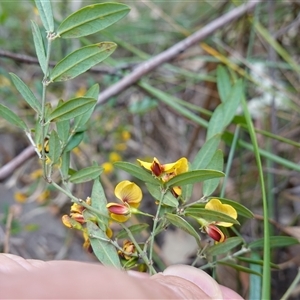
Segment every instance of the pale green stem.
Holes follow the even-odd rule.
[[[95,213],[97,216],[101,216],[102,217],[107,218],[107,216],[103,215],[100,211],[91,206],[81,199],[79,199],[75,197],[68,191],[64,189],[53,181],[51,183],[55,188],[69,197],[74,202],[84,207],[90,211]]]
[[[152,264],[153,255],[153,251],[155,235],[155,232],[158,224],[160,211],[163,201],[164,196],[167,190],[163,189],[161,193],[161,199],[160,197],[159,202],[155,217],[153,222],[153,226],[151,234],[150,245],[149,254],[149,258]]]
[[[42,113],[40,121],[41,121],[42,131],[42,138],[41,142],[42,148],[43,171],[43,175],[47,182],[51,182],[51,178],[48,177],[48,174],[52,172],[47,171],[48,167],[46,163],[46,157],[45,153],[44,144],[45,138],[47,134],[45,131],[45,124],[46,124],[45,120],[45,116],[46,96],[46,91],[48,83],[47,84],[49,65],[51,51],[52,37],[50,33],[49,32],[47,38],[48,44],[47,42],[46,61],[46,67],[45,74],[43,79],[42,102]]]
[[[134,237],[131,232],[124,224],[120,223],[120,224],[125,231],[127,232],[128,236],[133,243],[140,256],[149,268],[150,272],[151,276],[152,275],[157,273],[153,266],[152,261],[147,257],[146,252],[142,250],[138,243],[136,241]]]
[[[218,262],[222,262],[226,261],[231,260],[236,257],[244,254],[252,250],[249,249],[244,247],[242,249],[231,255],[229,255],[215,261],[209,263],[199,268],[202,270],[208,269],[209,268],[213,268]]]

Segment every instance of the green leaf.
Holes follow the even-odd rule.
[[[61,146],[59,138],[55,130],[52,130],[50,135],[49,142],[49,152],[48,154],[51,160],[52,165],[53,164],[56,164],[58,161],[60,157],[60,154]]]
[[[217,262],[217,264],[222,265],[228,266],[233,268],[237,270],[238,271],[247,273],[252,274],[259,276],[262,276],[262,274],[251,269],[243,266],[232,263],[231,263],[220,261],[221,262]]]
[[[85,113],[78,116],[79,117],[74,118],[74,124],[75,132],[77,128],[80,128],[85,125],[90,118],[93,112],[96,105],[96,102],[94,107],[93,107]],[[98,84],[94,84],[87,92],[84,97],[88,97],[93,98],[96,100],[97,100],[99,93],[99,86]]]
[[[272,248],[285,247],[294,245],[299,244],[299,243],[298,239],[292,237],[286,236],[270,236],[270,247]],[[262,239],[259,239],[250,243],[249,243],[248,247],[251,249],[262,248],[264,247],[264,238],[260,238]]]
[[[239,237],[230,237],[225,240],[225,242],[216,244],[207,249],[206,253],[211,256],[214,256],[228,253],[228,252],[242,243],[243,243],[243,239]]]
[[[128,228],[133,235],[135,234],[139,234],[140,233],[149,227],[149,224],[143,223],[139,224],[136,224],[128,227]],[[128,234],[125,229],[121,229],[115,237],[116,239],[120,239],[127,238],[128,236]]]
[[[223,170],[223,162],[224,164],[223,157],[223,153],[220,149],[216,151],[213,157],[207,166],[208,169],[211,169],[221,171]],[[210,195],[215,191],[219,184],[220,180],[219,178],[215,179],[212,179],[208,180],[203,183],[203,195],[207,197],[208,196]]]
[[[214,178],[223,177],[226,175],[222,172],[213,170],[192,170],[194,171],[190,171],[177,175],[171,179],[167,182],[166,183],[166,187],[179,186],[190,184],[203,181]]]
[[[228,204],[235,208],[238,214],[239,215],[243,216],[247,218],[253,218],[254,216],[252,212],[247,208],[243,205],[235,201],[224,198],[215,197],[211,197],[214,198],[218,199],[224,204]]]
[[[101,224],[101,222],[99,225],[101,229],[105,231],[108,226],[109,215],[106,207],[107,201],[105,193],[102,185],[99,179],[99,178],[95,179],[94,181],[91,196],[91,206],[101,212],[102,216],[100,214],[98,217],[105,225],[102,229]]]
[[[46,74],[47,66],[46,54],[45,50],[44,43],[40,30],[37,24],[33,21],[31,21],[31,25],[34,43],[36,52],[40,66],[44,74]]]
[[[92,67],[101,62],[111,55],[115,50],[117,46],[114,42],[102,42],[95,44],[86,46],[76,50],[71,53],[64,58],[56,64],[52,71],[50,75],[50,82],[65,81],[73,78],[83,73]]]
[[[42,111],[41,104],[37,99],[33,93],[25,83],[16,75],[12,73],[9,73],[15,86],[20,93],[28,104],[31,107],[39,114],[41,115],[41,109]]]
[[[114,267],[118,269],[121,269],[121,265],[118,254],[116,249],[112,244],[107,241],[108,237],[106,235],[105,231],[101,230],[97,225],[92,222],[88,220],[87,220],[86,224],[92,248],[94,253],[100,262],[105,266],[110,266]]]
[[[113,164],[115,167],[123,170],[135,177],[145,182],[147,182],[156,185],[160,185],[160,181],[156,179],[149,173],[141,167],[134,164],[128,162],[118,161]]]
[[[44,28],[49,32],[53,32],[54,30],[54,26],[53,15],[51,5],[51,1],[49,0],[35,0],[35,3],[39,12]]]
[[[207,167],[208,163],[212,158],[219,146],[221,138],[221,134],[216,134],[218,135],[213,136],[205,142],[205,143],[201,148],[194,159],[193,163],[192,164],[192,169],[194,170],[199,169],[203,169]]]
[[[95,84],[89,88],[85,95],[87,97],[91,97],[95,99],[96,100],[97,100],[100,92],[100,89],[99,84]]]
[[[58,35],[63,38],[76,38],[89,35],[95,33],[108,27],[123,18],[131,9],[126,5],[118,3],[101,3],[103,4],[90,5],[83,8],[77,11],[69,16],[64,20],[62,22],[57,30]]]
[[[62,145],[66,145],[65,144],[70,136],[70,122],[69,120],[66,120],[62,121],[56,122],[56,126],[58,135],[61,141]]]
[[[71,153],[68,151],[64,151],[61,157],[61,165],[60,169],[62,174],[63,180],[67,180],[69,174],[70,158]]]
[[[27,126],[23,120],[7,107],[1,104],[0,105],[0,116],[6,120],[10,123],[24,130],[25,131],[27,131]]]
[[[49,114],[47,122],[54,121],[52,120],[60,121],[69,120],[87,111],[92,107],[94,106],[96,101],[92,98],[82,97],[78,98],[74,98],[67,101],[60,105]]]
[[[147,183],[146,182],[146,186],[149,192],[155,200],[157,200],[161,199],[162,192],[160,186]],[[167,191],[164,196],[163,199],[163,204],[172,207],[178,207],[178,200],[174,197],[170,191]]]
[[[239,224],[239,222],[235,219],[231,217],[226,214],[212,210],[190,206],[186,208],[183,212],[185,216],[190,216],[196,218],[202,218],[209,222],[216,222],[214,221],[222,222],[226,222],[235,224]]]
[[[197,243],[200,248],[201,246],[201,240],[199,234],[187,221],[180,216],[174,214],[168,213],[166,213],[165,216],[166,219],[172,224],[178,228],[186,232],[195,238]]]
[[[263,260],[259,259],[255,258],[257,259],[252,258],[244,257],[237,256],[236,258],[237,260],[251,264],[253,264],[263,266],[264,262]],[[280,269],[280,268],[277,264],[271,263],[270,262],[271,267],[275,269]]]
[[[217,83],[218,91],[220,98],[223,103],[227,101],[232,87],[230,78],[229,74],[227,70],[224,66],[220,65],[218,65],[217,70]]]
[[[78,132],[76,133],[72,136],[65,149],[65,151],[70,151],[72,150],[80,144],[84,137],[84,132]]]
[[[86,182],[98,178],[103,171],[103,168],[98,166],[92,166],[80,170],[71,176],[70,175],[69,181],[76,184]]]
[[[228,100],[224,103],[224,109],[223,122],[224,129],[231,123],[236,113],[237,109],[239,106],[242,98],[244,94],[243,87],[243,82],[242,80],[238,80],[234,85],[231,90]]]
[[[230,124],[234,117],[237,109],[242,98],[243,94],[243,82],[239,79],[234,85],[231,90],[230,94],[227,101],[219,105],[214,112],[209,122],[208,126],[207,135],[207,139],[209,139],[213,136],[217,134],[221,134],[225,128],[227,126]]]

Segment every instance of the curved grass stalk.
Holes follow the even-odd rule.
[[[246,121],[253,146],[253,150],[256,160],[259,177],[261,188],[263,209],[264,221],[263,220],[264,228],[264,249],[263,254],[264,258],[263,271],[262,292],[261,299],[270,299],[270,285],[271,279],[270,256],[270,228],[268,220],[269,216],[268,204],[266,194],[264,177],[260,155],[260,151],[259,150],[255,132],[250,113],[249,112],[245,97],[243,95],[242,100],[242,105]]]

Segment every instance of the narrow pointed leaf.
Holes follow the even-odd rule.
[[[174,214],[168,213],[166,213],[165,216],[166,219],[172,224],[178,228],[186,232],[195,238],[197,243],[200,248],[201,246],[200,241],[201,243],[201,241],[199,233],[194,229],[192,225],[191,225],[184,219],[180,216]]]
[[[89,181],[98,178],[103,171],[103,168],[98,166],[92,166],[80,170],[78,171],[69,178],[69,181],[76,184]]]
[[[58,35],[63,38],[76,38],[89,35],[98,32],[111,25],[118,21],[128,14],[130,8],[126,5],[118,3],[101,3],[103,4],[90,5],[83,8],[77,11],[69,16],[64,20],[62,22],[57,30]]]
[[[78,132],[76,133],[72,136],[65,149],[65,151],[70,151],[77,147],[80,144],[84,137],[84,132]]]
[[[237,256],[239,257],[236,257],[237,260],[251,264],[253,264],[263,266],[264,262],[263,260],[259,259],[255,258],[257,259],[252,258],[244,257]],[[275,269],[280,269],[280,266],[276,264],[272,263],[270,263],[271,267]]]
[[[155,200],[157,200],[161,199],[161,196],[162,192],[160,186],[151,184],[150,183],[146,183],[147,188],[149,192]],[[178,207],[178,200],[174,197],[170,191],[167,191],[164,196],[163,199],[163,204],[172,207]]]
[[[107,241],[104,240],[108,238],[105,232],[98,227],[97,225],[92,222],[88,220],[86,224],[87,224],[87,228],[90,239],[91,245],[94,253],[100,262],[105,266],[110,266],[114,267],[118,269],[121,269],[121,265],[118,254],[116,249],[112,244]]]
[[[206,168],[216,170],[218,171],[222,171],[223,169],[223,153],[220,149],[216,151],[213,157]],[[215,191],[219,184],[220,180],[219,178],[214,178],[216,179],[211,179],[204,182],[203,185],[203,195],[207,197],[208,196],[212,194]]]
[[[64,151],[61,157],[61,164],[60,168],[63,178],[63,180],[67,180],[69,174],[70,158],[71,153],[68,151]]]
[[[225,239],[225,242],[216,244],[209,248],[208,249],[206,253],[209,255],[213,256],[218,255],[225,254],[227,253],[234,248],[242,243],[243,243],[243,239],[239,237],[233,237]]]
[[[213,136],[205,142],[205,143],[201,148],[194,159],[192,163],[191,167],[193,170],[200,169],[204,169],[208,166],[207,165],[211,160],[214,154],[218,148],[220,143],[221,138],[221,134],[216,134],[218,135]]]
[[[123,170],[135,177],[145,182],[147,182],[156,185],[160,185],[160,181],[154,178],[152,175],[142,168],[141,167],[131,163],[127,162],[117,161],[119,162],[115,162],[114,165],[115,167]]]
[[[61,141],[62,145],[66,145],[65,144],[70,136],[70,121],[68,120],[63,120],[65,121],[56,122],[57,133]]]
[[[82,98],[74,98],[65,102],[52,111],[48,117],[48,121],[47,122],[54,120],[59,121],[69,120],[87,111],[92,107],[95,105],[96,100],[92,98],[80,97]]]
[[[270,236],[270,246],[271,248],[284,247],[295,245],[300,243],[299,242],[298,239],[292,237],[286,236]],[[259,239],[250,243],[249,243],[248,247],[251,249],[262,248],[264,247],[264,239],[262,238],[260,239]]]
[[[226,175],[222,172],[213,170],[195,170],[187,172],[178,175],[169,180],[166,184],[167,187],[178,186],[187,185],[185,184],[190,184],[203,181],[214,178],[223,177]]]
[[[230,93],[232,87],[230,78],[229,74],[227,70],[224,66],[220,65],[218,65],[217,70],[217,83],[218,91],[220,98],[223,103],[227,101],[229,97]]]
[[[25,83],[16,75],[12,73],[10,73],[10,75],[15,86],[20,93],[28,104],[31,107],[39,114],[41,114],[41,104],[37,99],[33,93]]]
[[[76,131],[78,127],[79,128],[85,125],[91,117],[92,114],[96,105],[96,102],[94,107],[93,107],[85,113],[80,115],[74,119],[74,127]],[[99,93],[99,86],[98,84],[94,84],[87,92],[84,97],[88,97],[93,98],[96,100],[97,100]]]
[[[215,135],[223,132],[226,127],[230,124],[234,117],[237,109],[242,98],[243,94],[243,82],[239,79],[234,85],[231,90],[230,94],[227,101],[219,105],[214,112],[209,122],[208,126],[207,135],[207,139],[209,139]]]
[[[102,42],[100,43],[86,46],[76,50],[71,53],[63,59],[57,63],[57,64],[53,69],[50,75],[50,81],[65,81],[73,78],[83,73],[104,60],[108,57],[113,53],[117,46],[114,42]]]
[[[246,267],[232,263],[225,262],[221,261],[222,262],[217,262],[218,264],[228,266],[233,268],[237,270],[237,271],[244,272],[249,274],[253,274],[258,276],[262,276],[262,274],[256,271]]]
[[[209,222],[213,222],[217,221],[220,222],[224,222],[236,224],[240,223],[235,219],[231,217],[226,214],[212,210],[207,209],[203,208],[197,208],[190,206],[192,207],[187,207],[184,211],[184,215],[193,217],[197,219],[198,218],[202,218]]]
[[[149,224],[143,223],[139,224],[136,224],[129,227],[128,228],[133,235],[141,233],[141,232],[149,227]],[[117,238],[115,239],[120,239],[127,238],[128,236],[128,234],[126,230],[123,229],[118,232],[118,233],[115,237]]]
[[[40,66],[44,74],[46,74],[47,67],[46,54],[45,50],[44,43],[40,30],[37,24],[33,21],[31,21],[31,25],[35,49],[38,59]]]
[[[105,193],[102,185],[98,177],[94,181],[91,196],[91,205],[92,207],[97,209],[104,216],[98,216],[99,218],[105,226],[102,228],[100,223],[99,226],[104,230],[106,230],[108,223],[109,218],[108,211],[106,207],[107,201]]]
[[[49,32],[53,32],[54,30],[54,25],[52,9],[50,0],[35,0],[35,3],[38,9],[44,28]]]
[[[27,127],[24,121],[11,110],[7,107],[1,104],[0,105],[0,117],[4,118],[6,120],[10,123],[26,131],[27,131]]]
[[[55,130],[52,130],[50,135],[49,142],[49,154],[48,154],[51,160],[52,164],[56,164],[58,162],[60,155],[61,146],[59,138]]]

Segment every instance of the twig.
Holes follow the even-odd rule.
[[[19,54],[4,50],[0,49],[0,57],[7,58],[11,59],[17,62],[29,64],[33,64],[38,65],[39,63],[37,58],[27,55],[23,54]],[[122,75],[121,71],[124,70],[130,69],[136,65],[132,63],[130,64],[125,64],[121,66],[115,68],[107,67],[92,67],[89,71],[89,72],[96,73],[107,74],[121,77]],[[49,61],[49,66],[53,67],[58,63],[54,61]]]
[[[13,172],[25,162],[36,154],[35,153],[34,147],[30,146],[29,146],[22,152],[1,168],[0,169],[0,182],[2,182],[6,180],[9,176],[13,174]]]
[[[213,33],[227,24],[237,19],[252,9],[263,0],[257,0],[255,1],[250,1],[247,3],[238,7],[218,18],[213,21],[183,40],[163,52],[143,63],[139,65],[129,74],[116,83],[105,90],[101,92],[98,98],[97,105],[102,104],[109,100],[111,97],[115,96],[138,81],[142,77],[163,64],[173,59],[180,54],[190,47],[204,39]]]
[[[254,0],[238,7],[216,19],[185,39],[163,52],[143,63],[139,64],[131,73],[123,78],[119,81],[102,92],[100,94],[98,98],[97,105],[105,103],[112,97],[118,94],[138,81],[142,77],[161,65],[173,59],[178,55],[185,51],[188,48],[199,42],[227,24],[237,19],[255,7],[259,3],[263,0]],[[27,159],[33,156],[35,150],[31,147],[28,147],[17,157],[0,169],[0,182],[2,181],[12,174],[16,168],[23,164]],[[0,50],[0,56],[4,56],[5,52],[6,51]],[[18,59],[23,60],[22,55],[17,55]],[[12,58],[12,55],[6,52],[7,56]],[[28,62],[36,60],[34,59],[28,59]],[[30,58],[25,55],[25,59]]]

